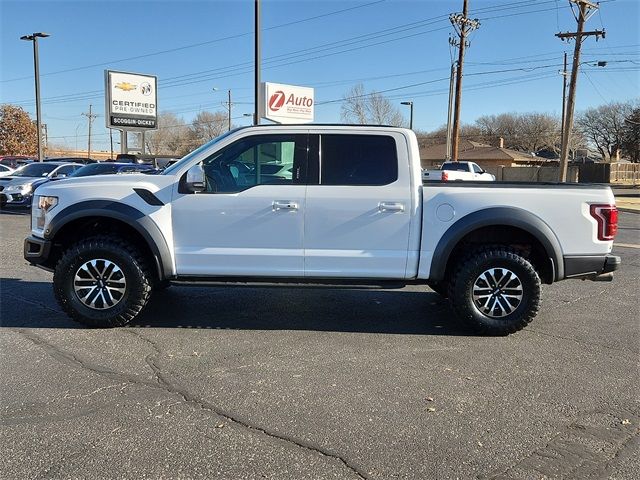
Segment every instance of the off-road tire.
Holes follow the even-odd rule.
[[[62,309],[73,319],[88,326],[106,328],[126,325],[138,315],[150,298],[153,280],[144,258],[136,247],[119,237],[110,235],[97,235],[77,242],[67,249],[55,267],[53,285],[55,297]],[[103,259],[114,263],[121,271],[126,282],[125,291],[115,305],[101,309],[93,309],[83,303],[74,288],[74,278],[81,267],[87,262],[97,259]]]
[[[533,265],[515,249],[503,246],[489,246],[477,248],[457,264],[449,283],[449,300],[454,310],[461,320],[470,325],[480,334],[497,336],[510,334],[520,330],[526,326],[534,319],[538,312],[541,304],[541,282],[538,274]],[[474,286],[481,275],[488,270],[493,268],[510,270],[518,279],[521,286],[522,298],[516,308],[510,313],[499,318],[494,317],[484,313],[476,304],[473,297]]]

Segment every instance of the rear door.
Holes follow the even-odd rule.
[[[310,136],[310,152],[319,152],[316,158],[310,158],[310,170],[314,177],[307,188],[304,238],[305,258],[305,277],[381,278],[406,278],[409,235],[412,213],[408,149],[404,138],[400,133],[377,134],[365,133],[324,133]]]

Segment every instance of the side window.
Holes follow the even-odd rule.
[[[477,165],[476,164],[472,164],[472,168],[474,173],[482,173],[482,169]]]
[[[78,167],[71,165],[67,165],[69,166],[65,166],[61,167],[57,170],[55,175],[58,176],[63,175],[67,175],[67,176],[74,172]]]
[[[236,142],[203,161],[203,167],[206,178],[206,192],[213,193],[230,193],[242,191],[257,185],[276,184],[290,185],[295,184],[303,184],[305,180],[307,163],[307,134],[300,135],[264,135],[248,137]]]
[[[325,185],[386,185],[398,180],[398,160],[395,141],[391,136],[377,135],[322,134],[321,139],[320,184]]]

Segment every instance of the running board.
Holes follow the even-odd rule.
[[[416,282],[410,281],[371,279],[338,279],[334,278],[324,279],[282,278],[273,277],[267,278],[215,277],[202,277],[180,276],[170,281],[171,285],[182,286],[207,287],[237,287],[270,288],[281,287],[290,288],[319,288],[364,289],[399,289]]]

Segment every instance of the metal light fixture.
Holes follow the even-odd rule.
[[[39,68],[38,45],[38,38],[45,38],[50,36],[49,34],[42,32],[36,32],[32,34],[20,37],[21,40],[29,41],[33,42],[34,62],[35,91],[36,99],[36,116],[37,132],[38,154],[38,160],[43,162],[42,133],[42,126],[40,96]]]
[[[413,101],[404,101],[400,104],[410,106],[410,123],[409,128],[412,129],[413,129]]]

